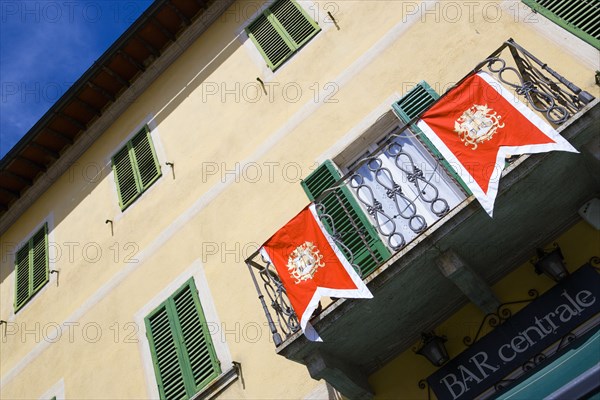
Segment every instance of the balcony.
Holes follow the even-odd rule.
[[[279,355],[307,366],[313,378],[324,379],[349,398],[370,398],[367,377],[416,342],[423,331],[429,331],[470,300],[486,312],[498,304],[488,287],[535,254],[534,248],[549,242],[576,220],[579,207],[598,194],[600,187],[600,156],[597,132],[600,116],[599,101],[580,89],[513,41],[509,40],[473,70],[487,71],[537,113],[544,116],[581,154],[557,152],[521,156],[507,160],[497,196],[494,217],[490,218],[437,153],[423,150],[428,148],[415,124],[421,114],[435,102],[437,95],[419,95],[418,90],[429,90],[424,86],[404,97],[418,96],[426,102],[395,103],[396,127],[383,140],[377,141],[340,176],[332,163],[323,165],[330,172],[305,183],[305,188],[316,204],[323,222],[346,257],[360,274],[375,297],[369,301],[335,299],[312,317],[311,323],[323,339],[322,343],[311,342],[299,331],[298,322],[274,268],[256,253],[246,260]]]

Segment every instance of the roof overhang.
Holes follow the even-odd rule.
[[[4,233],[25,210],[60,176],[76,161],[79,157],[141,93],[222,14],[236,0],[156,0],[68,90],[0,161],[0,234]]]

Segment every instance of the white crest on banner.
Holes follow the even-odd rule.
[[[311,242],[305,242],[294,250],[289,256],[287,267],[296,284],[307,280],[312,279],[318,268],[326,266],[322,259],[323,257],[317,247]]]
[[[477,148],[478,144],[492,139],[497,130],[506,126],[499,121],[502,117],[486,105],[480,105],[474,104],[461,115],[455,122],[455,131],[466,146],[471,145],[473,151]]]

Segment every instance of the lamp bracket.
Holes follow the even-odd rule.
[[[468,347],[472,346],[479,338],[483,331],[486,324],[486,322],[489,327],[494,328],[502,324],[512,316],[513,312],[510,307],[520,304],[525,304],[531,302],[539,297],[539,292],[535,289],[529,289],[528,294],[529,298],[521,300],[507,302],[500,304],[495,312],[486,314],[481,322],[477,332],[473,339],[469,336],[463,337],[463,343]]]
[[[418,387],[423,390],[427,390],[427,400],[431,400],[431,389],[426,379],[421,379],[418,383]]]

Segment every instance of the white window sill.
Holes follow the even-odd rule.
[[[212,382],[189,399],[192,400],[201,400],[216,399],[218,395],[222,392],[242,375],[241,370],[241,364],[234,362],[231,368],[227,370],[220,375]],[[243,377],[242,382],[243,384]]]

